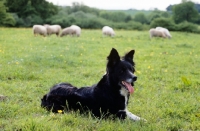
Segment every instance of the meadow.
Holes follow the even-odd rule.
[[[101,30],[89,30],[83,29],[80,37],[57,37],[53,35],[49,37],[44,37],[40,36],[34,37],[30,28],[0,28],[0,94],[7,97],[4,99],[0,99],[0,130],[44,131],[46,130],[53,131],[152,131],[177,131],[200,130],[200,35],[183,32],[171,32],[173,39],[154,38],[150,40],[148,31],[136,31],[116,30],[116,37],[112,38],[108,37],[102,37]],[[135,84],[135,92],[131,95],[128,108],[132,113],[147,119],[147,122],[134,122],[128,119],[123,121],[107,119],[108,120],[94,118],[90,115],[80,115],[75,112],[71,112],[64,114],[56,114],[50,113],[40,107],[40,100],[44,94],[48,92],[51,86],[57,83],[64,82],[68,82],[78,87],[92,85],[98,82],[105,72],[106,68],[107,57],[112,48],[116,48],[121,56],[132,49],[135,49],[135,55],[134,60],[136,64],[136,74],[138,78]]]

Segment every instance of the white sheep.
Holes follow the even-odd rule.
[[[111,27],[107,26],[104,26],[102,29],[102,34],[108,36],[114,37],[115,36],[115,32],[114,31]]]
[[[166,38],[167,37],[163,31],[157,30],[154,28],[153,28],[149,30],[150,38],[155,37],[161,37]]]
[[[157,30],[163,31],[168,38],[171,38],[172,37],[168,29],[161,27],[156,27],[156,31]]]
[[[61,31],[61,26],[59,25],[51,25],[45,24],[44,26],[46,27],[47,31],[48,36],[49,35],[54,34],[56,34],[58,37]]]
[[[72,31],[73,29],[75,33],[74,36],[75,34],[78,38],[81,34],[81,28],[79,26],[75,25],[71,25],[70,28],[72,28]]]
[[[37,34],[42,35],[45,37],[47,35],[47,31],[45,27],[41,25],[34,25],[33,28],[33,33],[36,37]]]
[[[67,28],[63,29],[61,34],[60,37],[67,35],[75,36],[79,37],[81,34],[81,28],[79,26],[75,25],[71,25],[70,27],[65,27]]]
[[[66,27],[68,28],[64,28],[61,33],[60,36],[61,37],[66,36],[64,35],[68,36],[66,35],[71,35],[72,36],[76,34],[74,33],[76,33],[74,29],[70,27]]]

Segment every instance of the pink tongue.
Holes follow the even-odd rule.
[[[134,91],[134,87],[130,84],[124,81],[123,82],[123,83],[128,89],[130,93],[133,93]]]

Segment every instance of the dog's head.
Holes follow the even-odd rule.
[[[107,66],[107,75],[108,73],[110,83],[115,86],[118,91],[122,87],[129,91],[131,93],[135,92],[134,91],[133,87],[134,83],[137,79],[137,78],[134,74],[135,70],[134,65],[135,67],[135,64],[133,60],[134,55],[135,51],[133,50],[130,51],[121,58],[123,59],[120,59],[120,57],[116,49],[113,48],[110,53],[108,57],[107,56],[108,61]]]

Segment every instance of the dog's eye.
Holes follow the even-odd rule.
[[[130,69],[134,74],[135,70],[134,68],[133,68]]]

